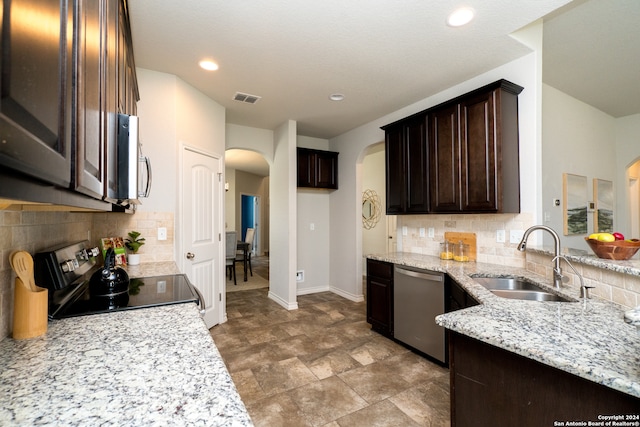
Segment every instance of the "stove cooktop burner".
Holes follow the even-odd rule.
[[[199,297],[187,277],[183,274],[136,278],[130,279],[128,292],[109,296],[92,296],[89,290],[88,281],[83,282],[80,286],[73,291],[74,295],[70,297],[63,296],[64,302],[57,304],[55,296],[50,307],[50,318],[57,319],[61,318],[103,313],[190,302],[199,303]]]
[[[137,278],[131,278],[127,292],[102,296],[92,296],[89,287],[89,281],[94,271],[100,268],[100,252],[97,247],[91,247],[88,240],[62,246],[34,255],[36,283],[49,289],[49,318],[54,319],[173,304],[194,302],[204,309],[204,302],[200,294],[184,274],[179,274]]]

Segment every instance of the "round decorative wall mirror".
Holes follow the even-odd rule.
[[[378,222],[380,218],[381,212],[381,207],[380,200],[376,192],[368,189],[363,192],[362,207],[362,213],[363,227],[366,229],[371,229],[375,227]]]

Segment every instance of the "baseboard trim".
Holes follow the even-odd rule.
[[[317,293],[331,291],[330,287],[328,286],[318,286],[316,287],[297,289],[297,295],[304,295]]]
[[[269,291],[268,296],[271,299],[284,308],[288,310],[293,310],[298,309],[298,306],[297,301],[293,303],[289,303],[271,291]]]
[[[329,290],[334,293],[339,295],[354,302],[362,302],[364,301],[364,297],[362,294],[358,295],[346,292],[344,290],[331,286]]]

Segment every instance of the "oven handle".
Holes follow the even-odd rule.
[[[202,295],[198,289],[195,285],[192,285],[193,288],[197,294],[199,299],[200,305],[200,315],[203,316],[205,315],[206,311],[206,304],[204,299]]]

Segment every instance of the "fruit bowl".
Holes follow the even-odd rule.
[[[640,240],[635,241],[621,240],[610,242],[605,242],[585,237],[585,240],[592,250],[599,258],[615,260],[627,260],[634,256],[640,247]]]

